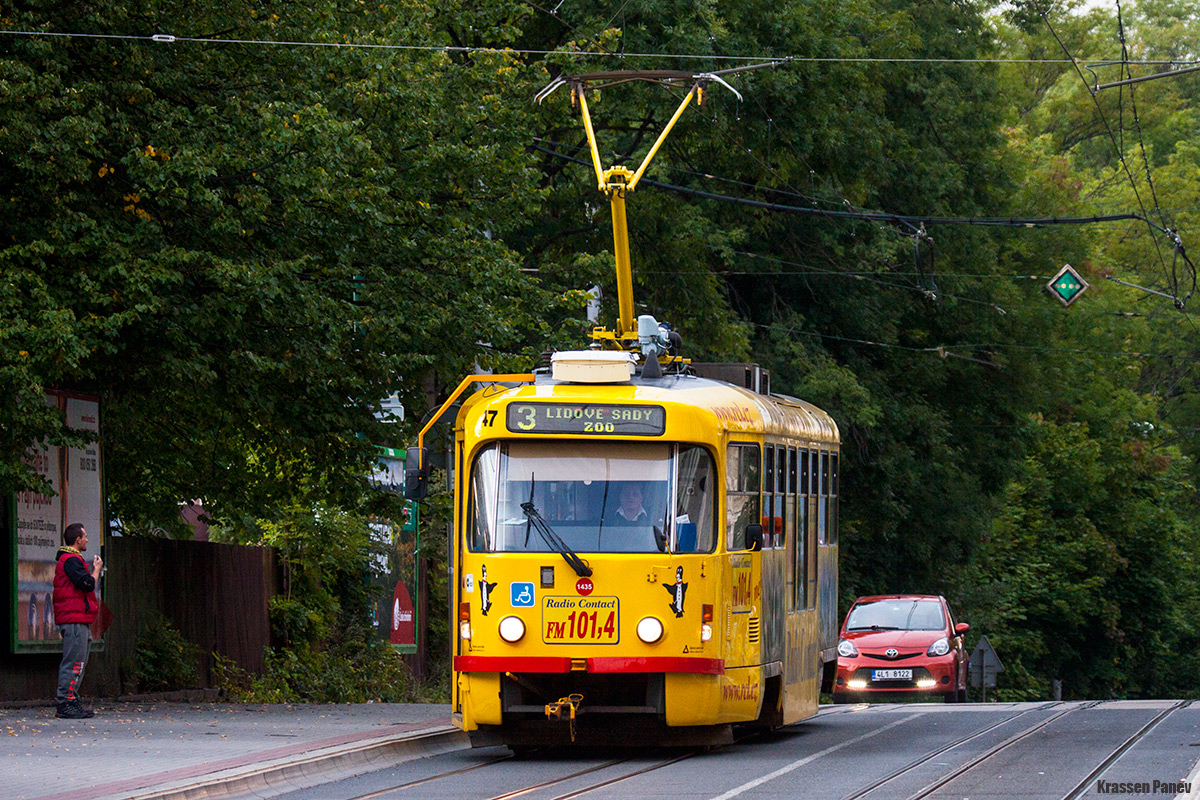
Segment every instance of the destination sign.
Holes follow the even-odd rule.
[[[604,405],[584,403],[514,403],[507,406],[507,430],[516,433],[539,433],[562,434],[656,436],[665,433],[665,408],[658,406],[626,405]]]

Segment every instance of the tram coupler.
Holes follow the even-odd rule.
[[[545,713],[548,719],[561,719],[565,718],[569,719],[571,741],[575,742],[575,722],[576,712],[583,699],[583,694],[574,693],[557,701],[545,705]]]

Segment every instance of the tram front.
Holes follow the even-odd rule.
[[[628,744],[632,733],[655,737],[642,741],[666,744],[728,741],[728,723],[757,717],[759,698],[721,691],[727,677],[717,629],[724,572],[715,554],[719,547],[718,433],[702,411],[672,398],[670,388],[635,386],[580,386],[547,381],[470,401],[461,414],[462,463],[457,525],[453,704],[456,724],[471,733],[473,743],[541,744],[571,741]]]

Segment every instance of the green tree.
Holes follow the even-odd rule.
[[[480,343],[506,344],[524,286],[519,255],[502,243],[503,235],[536,209],[540,197],[526,147],[528,70],[509,55],[439,51],[443,45],[503,46],[516,37],[514,3],[430,7],[402,2],[375,7],[329,2],[306,6],[252,2],[119,5],[19,2],[2,23],[10,30],[63,32],[132,38],[5,36],[0,43],[0,170],[7,190],[0,253],[0,382],[16,401],[0,410],[2,477],[9,488],[31,480],[19,461],[24,448],[61,425],[40,406],[43,387],[82,389],[102,394],[110,509],[133,527],[172,524],[182,499],[201,499],[218,518],[261,517],[293,497],[350,502],[360,494],[372,443],[388,434],[373,417],[377,400],[397,391],[411,408],[420,408],[422,375],[457,375],[473,363],[499,360]],[[417,51],[183,41],[151,42],[144,35],[166,29],[183,38],[428,45]]]

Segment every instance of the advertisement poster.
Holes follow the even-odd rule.
[[[52,595],[56,553],[62,544],[62,532],[68,524],[80,521],[88,532],[89,547],[84,558],[99,554],[104,541],[103,500],[99,438],[99,403],[97,398],[54,391],[45,398],[48,405],[56,406],[65,413],[69,428],[86,432],[96,440],[82,447],[33,446],[26,460],[49,484],[51,492],[44,493],[28,490],[18,493],[14,499],[16,596],[14,606],[16,617],[11,627],[13,652],[57,651],[62,647],[53,617]]]

